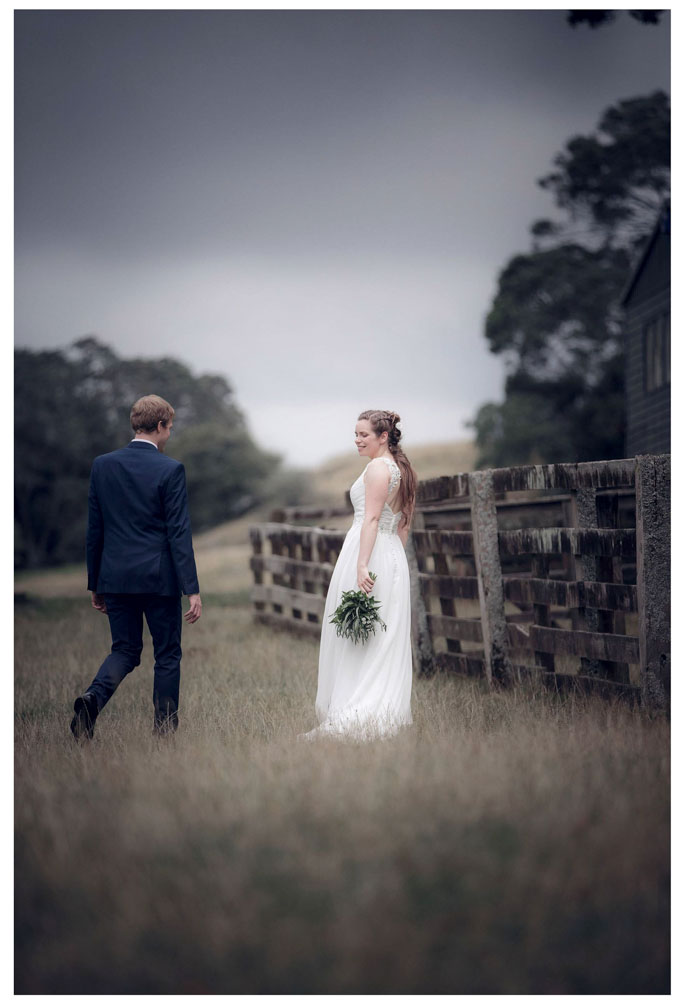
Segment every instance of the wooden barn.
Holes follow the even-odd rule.
[[[626,289],[622,302],[625,314],[626,455],[630,457],[641,454],[661,454],[670,452],[670,426],[671,420],[670,399],[670,254],[671,250],[670,207],[668,203],[663,210]]]

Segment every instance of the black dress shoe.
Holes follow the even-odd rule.
[[[95,721],[98,715],[98,709],[97,700],[94,694],[90,693],[86,693],[77,698],[74,703],[74,711],[75,713],[70,725],[71,731],[77,740],[86,739],[90,739],[93,737]]]

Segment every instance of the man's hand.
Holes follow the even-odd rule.
[[[97,592],[92,592],[92,606],[97,610],[105,614],[107,613],[106,603],[103,596],[96,593]]]
[[[189,623],[194,623],[200,618],[202,609],[200,594],[194,594],[189,596],[190,609],[184,614],[184,619]]]

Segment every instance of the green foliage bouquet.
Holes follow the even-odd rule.
[[[381,619],[378,612],[381,603],[373,597],[360,590],[349,590],[342,593],[342,599],[329,622],[336,625],[337,636],[351,638],[356,645],[360,642],[366,643],[370,635],[375,633],[378,623],[385,632],[387,627],[385,622]],[[377,575],[369,571],[373,584],[376,579]]]

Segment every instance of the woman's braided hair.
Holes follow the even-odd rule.
[[[368,420],[375,434],[380,435],[384,432],[388,434],[387,443],[390,452],[401,472],[401,479],[397,502],[405,518],[405,524],[410,524],[414,508],[418,480],[415,471],[400,445],[402,433],[397,426],[401,419],[399,415],[393,411],[375,410],[367,410],[359,413],[358,420]]]

